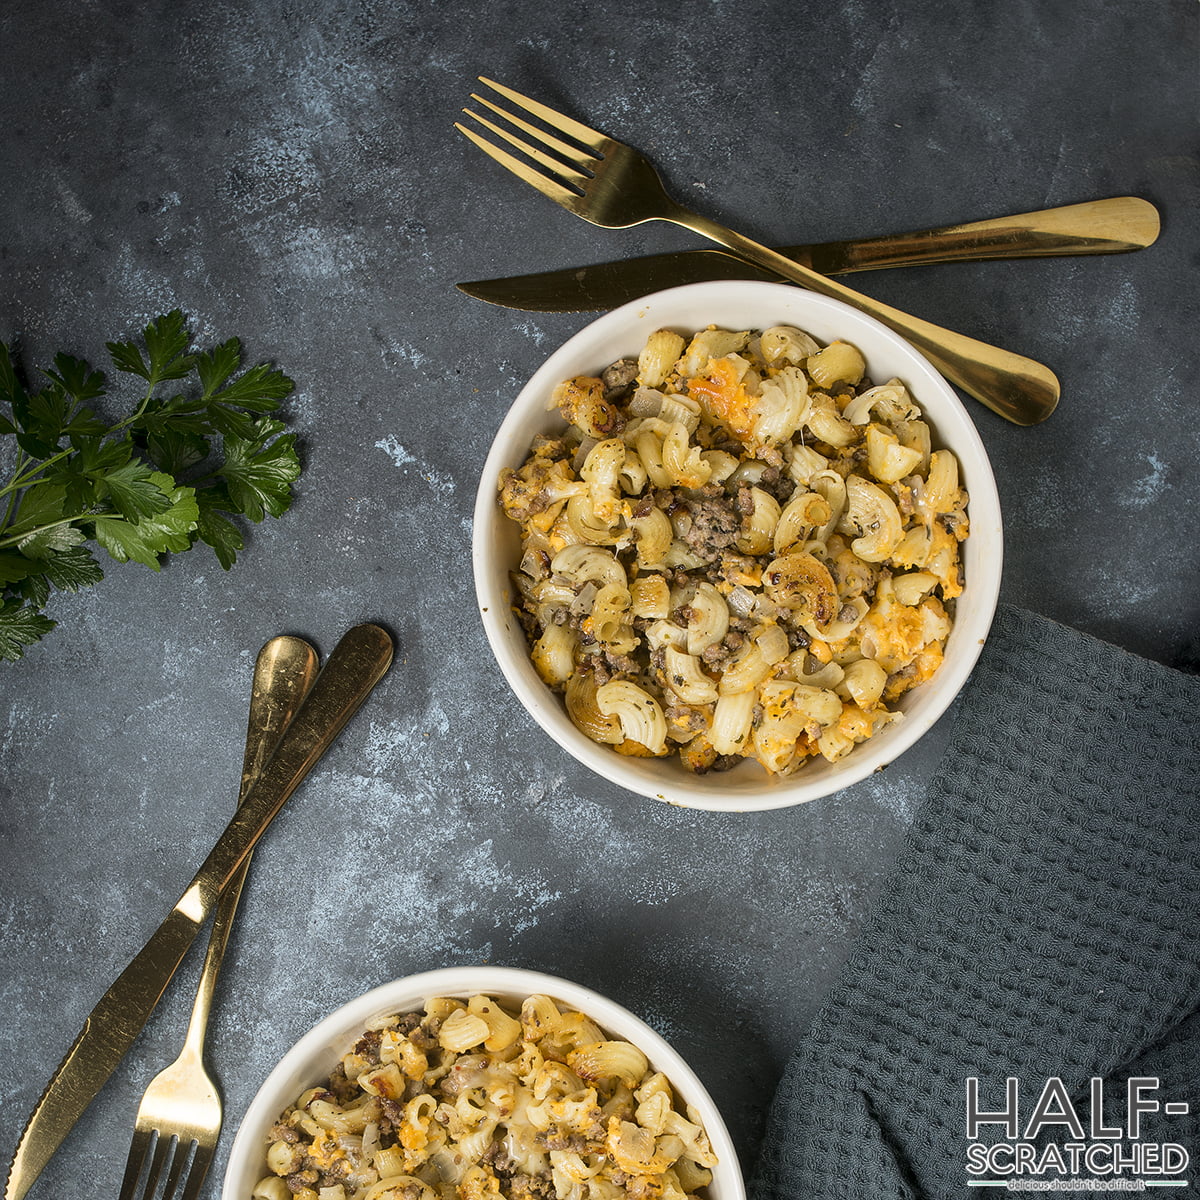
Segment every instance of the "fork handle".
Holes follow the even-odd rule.
[[[837,299],[875,318],[908,340],[948,379],[996,413],[1017,425],[1028,426],[1044,420],[1054,411],[1061,390],[1055,374],[1040,363],[917,318],[864,295],[702,215],[677,205],[666,219],[683,226],[809,290]]]
[[[238,803],[243,803],[315,679],[318,663],[317,653],[306,640],[284,634],[265,643],[255,662]],[[184,1051],[200,1062],[216,985],[251,859],[249,854],[221,893],[215,909],[211,933],[185,1038]]]

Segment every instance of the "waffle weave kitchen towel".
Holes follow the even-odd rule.
[[[789,1063],[773,1103],[751,1190],[753,1200],[925,1200],[1039,1190],[1110,1196],[1145,1180],[1161,1194],[1196,1195],[1200,1174],[1200,679],[1145,660],[1034,614],[1003,607],[963,696],[948,749],[883,893],[832,991]]]

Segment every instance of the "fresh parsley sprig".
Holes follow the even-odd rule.
[[[82,360],[61,352],[40,374],[46,382],[35,391],[23,385],[8,345],[0,342],[0,466],[10,463],[12,472],[0,488],[0,660],[14,661],[56,625],[43,613],[53,589],[74,592],[104,577],[92,545],[119,562],[136,561],[158,571],[165,553],[187,550],[199,540],[211,546],[223,568],[230,569],[245,543],[238,519],[259,522],[287,511],[301,467],[293,436],[273,414],[295,384],[278,369],[262,363],[243,370],[240,343],[233,338],[207,351],[192,351],[184,315],[178,309],[151,320],[140,341],[106,343],[112,365],[120,375],[140,379],[131,411],[112,422],[98,415],[93,403],[109,396],[106,375]]]

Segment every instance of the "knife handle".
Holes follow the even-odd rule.
[[[1155,206],[1138,197],[1122,196],[915,232],[781,250],[785,256],[798,258],[823,275],[894,267],[997,258],[1015,258],[1128,252],[1150,246],[1160,234],[1160,216]]]
[[[386,672],[394,655],[391,636],[375,625],[358,625],[339,641],[272,756],[186,891],[142,949],[98,1002],[34,1109],[14,1156],[5,1192],[5,1200],[21,1199],[138,1036],[225,887],[278,811]]]
[[[13,1158],[5,1192],[5,1200],[21,1200],[133,1042],[198,933],[200,925],[177,908],[171,911],[143,948],[94,1007],[31,1114]]]
[[[190,915],[198,914],[201,923],[277,812],[387,671],[394,653],[391,637],[376,625],[364,624],[351,629],[336,646],[256,782],[249,791],[176,907]]]

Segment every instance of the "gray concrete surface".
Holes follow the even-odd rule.
[[[236,334],[251,358],[277,361],[299,384],[284,413],[299,435],[306,468],[290,513],[253,529],[240,562],[227,575],[203,548],[173,558],[160,574],[115,563],[97,588],[53,603],[61,627],[17,665],[0,664],[0,1152],[6,1164],[26,1115],[90,1008],[165,913],[225,823],[235,797],[251,667],[259,645],[280,631],[307,635],[325,652],[357,620],[385,623],[400,646],[395,669],[267,835],[256,859],[215,1010],[209,1053],[232,1127],[281,1051],[333,1007],[383,980],[444,965],[492,962],[560,973],[613,995],[673,1040],[716,1094],[749,1167],[776,1078],[847,952],[936,765],[952,717],[885,773],[820,803],[765,815],[724,816],[659,807],[597,780],[555,747],[515,704],[483,641],[470,580],[471,505],[489,442],[519,385],[587,316],[516,313],[464,298],[453,283],[695,244],[665,224],[610,232],[571,218],[492,166],[451,128],[479,73],[507,81],[645,149],[682,200],[777,244],[900,231],[1124,193],[1159,205],[1164,233],[1151,250],[1121,257],[956,265],[858,276],[864,292],[1050,364],[1064,382],[1061,409],[1046,425],[1022,430],[971,406],[996,470],[1008,531],[1003,597],[1163,662],[1196,665],[1198,477],[1197,6],[1190,0],[1017,0],[1011,3],[609,2],[559,5],[309,0],[230,3],[11,0],[0,12],[0,336],[42,364],[59,348],[99,360],[104,343],[179,305],[202,346]],[[32,1199],[117,1191],[139,1093],[181,1040],[199,955],[193,955],[138,1043],[31,1192]],[[205,1193],[217,1197],[228,1134]]]

